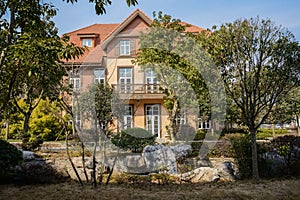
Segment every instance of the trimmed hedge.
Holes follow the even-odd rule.
[[[130,150],[134,153],[141,153],[144,147],[148,145],[154,145],[157,137],[144,129],[140,128],[130,128],[125,130],[124,130],[119,133],[115,135],[111,138],[112,143],[121,148],[124,150]]]

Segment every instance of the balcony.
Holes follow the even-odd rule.
[[[160,88],[159,84],[113,84],[112,86],[115,92],[119,93],[121,99],[162,99],[164,95],[160,89]]]

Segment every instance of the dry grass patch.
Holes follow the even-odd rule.
[[[0,185],[0,199],[19,200],[37,200],[68,199],[72,200],[77,199],[100,199],[104,200],[121,199],[156,199],[166,200],[169,199],[240,199],[244,200],[249,199],[262,199],[266,200],[271,199],[300,199],[300,179],[295,179],[293,180],[264,180],[257,184],[254,184],[250,181],[240,181],[228,183],[187,184],[169,184],[165,185],[147,184],[111,184],[107,186],[102,185],[95,189],[89,186],[85,188],[81,188],[78,183],[72,182],[68,182],[57,184],[16,186],[12,185]]]

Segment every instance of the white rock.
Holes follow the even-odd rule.
[[[142,154],[145,160],[146,165],[149,172],[160,170],[167,170],[171,174],[176,174],[178,173],[177,168],[176,159],[185,155],[191,150],[191,146],[189,145],[181,144],[174,146],[165,146],[160,144],[160,145],[153,146],[149,146],[145,147]]]
[[[26,161],[32,160],[36,157],[35,156],[34,152],[30,151],[22,151],[23,155],[23,160]]]

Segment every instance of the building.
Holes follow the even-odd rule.
[[[85,46],[90,50],[79,58],[65,63],[69,72],[69,81],[73,84],[74,90],[78,90],[82,91],[88,88],[88,86],[97,83],[109,83],[114,89],[120,93],[120,97],[126,100],[126,112],[123,125],[118,125],[117,129],[121,129],[133,127],[139,127],[144,128],[157,136],[159,141],[164,141],[168,138],[166,128],[168,124],[168,115],[167,111],[163,105],[163,95],[159,88],[159,84],[154,73],[150,70],[143,71],[140,66],[132,64],[132,60],[135,56],[139,48],[139,33],[150,27],[152,20],[141,11],[137,9],[119,24],[95,24],[67,33],[70,37],[70,41],[79,46]],[[191,26],[187,28],[188,32],[198,33],[204,29],[196,26]],[[205,128],[210,128],[206,122]],[[183,124],[185,119],[180,119]],[[79,122],[80,117],[77,116]]]

